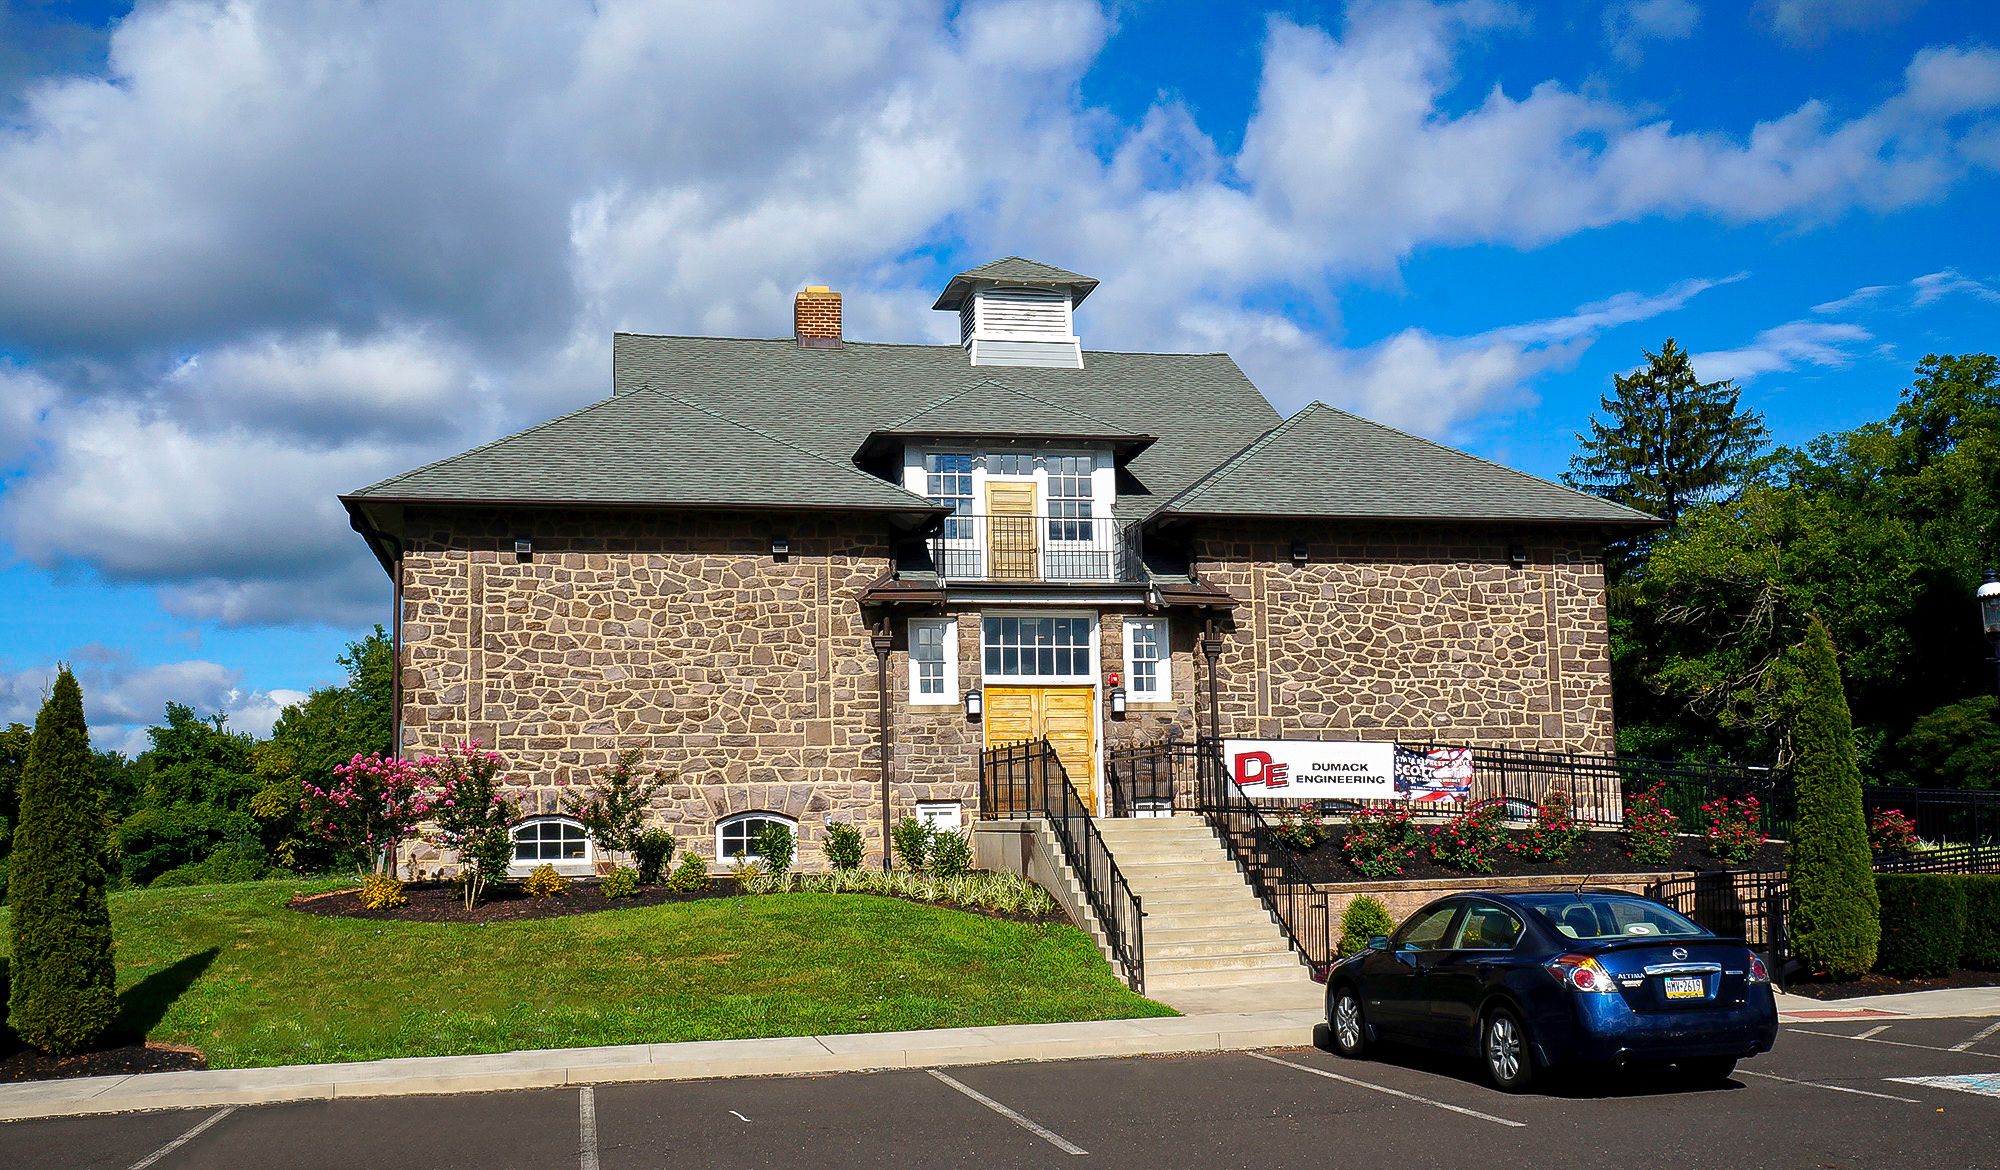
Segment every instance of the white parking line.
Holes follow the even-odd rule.
[[[1924,1103],[1915,1099],[1841,1086],[1795,1079],[1773,1074],[1748,1071],[1738,1068],[1734,1075],[1757,1077],[1807,1087],[1812,1087],[1832,1091],[1914,1104]]]
[[[1961,1052],[1967,1050],[1973,1045],[1987,1038],[2000,1031],[2000,1022],[1995,1022],[1961,1043],[1951,1046],[1950,1051]]]
[[[1994,1058],[2000,1055],[1972,1050],[1968,1048],[1949,1048],[1892,1040],[1824,1032],[1792,1026],[1788,1026],[1787,1030],[1793,1033],[1849,1040],[1865,1040],[1865,1042],[1920,1049],[1941,1052],[1961,1052],[1965,1055]]]
[[[1869,1039],[1887,1030],[1891,1025],[1883,1024],[1885,1025],[1879,1025],[1857,1034],[1852,1038],[1861,1040]]]
[[[955,1079],[935,1069],[928,1069],[931,1076],[1009,1119],[1067,1153],[1073,1155],[1085,1155],[1086,1151],[1017,1112]]]
[[[1403,1099],[1432,1106],[1464,1115],[1510,1127],[1525,1127],[1526,1123],[1503,1118],[1377,1084],[1348,1077],[1322,1069],[1281,1059],[1257,1052],[1247,1052],[1248,1056],[1354,1086],[1372,1090]]]
[[[236,1111],[236,1106],[229,1106],[208,1117],[172,1141],[133,1165],[129,1170],[146,1170],[163,1158]]]
[[[580,1170],[599,1170],[598,1138],[593,1088],[586,1086],[579,1090],[579,1154]]]

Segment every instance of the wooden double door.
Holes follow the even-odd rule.
[[[1095,815],[1096,712],[1093,686],[991,686],[984,687],[985,746],[989,747],[1026,740],[1046,738],[1054,749],[1076,793]]]

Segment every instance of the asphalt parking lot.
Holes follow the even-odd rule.
[[[1751,1168],[2000,1167],[2000,1021],[1947,1019],[1787,1024],[1773,1053],[1742,1064],[1728,1087],[1694,1091],[1666,1079],[1596,1078],[1544,1094],[1509,1096],[1483,1086],[1468,1065],[1409,1052],[1357,1063],[1314,1049],[1003,1065],[824,1076],[651,1083],[466,1095],[352,1100],[13,1122],[0,1125],[0,1164],[12,1168],[415,1168],[620,1170],[641,1167],[1023,1167],[1076,1166],[1325,1167],[1331,1162],[1418,1167],[1502,1163],[1543,1167]]]

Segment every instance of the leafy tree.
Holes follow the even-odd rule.
[[[144,802],[157,808],[177,804],[202,804],[230,810],[243,810],[262,785],[251,764],[250,755],[255,740],[249,735],[227,731],[227,715],[219,712],[206,719],[199,718],[188,705],[170,701],[165,705],[166,724],[147,729],[152,747],[142,756],[148,769]]]
[[[292,776],[321,790],[334,786],[336,769],[347,764],[356,756],[384,756],[390,754],[393,664],[390,641],[379,624],[368,637],[351,643],[337,661],[348,671],[344,685],[313,690],[304,701],[284,708],[274,726],[269,741],[290,760]]]
[[[2000,787],[2000,701],[1990,694],[1942,706],[1919,719],[1898,745],[1907,763],[1907,776],[1918,783],[1932,786],[1989,789]]]
[[[457,852],[462,868],[464,899],[468,909],[475,907],[488,884],[502,879],[512,858],[513,844],[509,827],[516,817],[515,803],[502,792],[506,780],[498,754],[481,750],[477,740],[447,750],[442,757],[425,757],[416,764],[428,780],[434,801],[431,808],[441,843]]]
[[[11,873],[12,943],[9,1024],[23,1040],[48,1052],[66,1055],[89,1047],[113,1024],[117,1011],[113,944],[106,892],[106,819],[79,688],[70,670],[63,668],[37,719],[20,785],[20,818]]]
[[[584,826],[600,851],[632,852],[643,829],[643,817],[667,779],[658,771],[643,775],[635,770],[644,753],[638,748],[622,752],[612,767],[601,770],[598,784],[585,795],[568,795],[565,800],[566,811]]]
[[[1833,645],[1823,624],[1811,621],[1799,659],[1802,700],[1797,718],[1797,817],[1788,853],[1791,896],[1789,930],[1796,953],[1809,970],[1838,979],[1859,977],[1874,966],[1880,934],[1880,907],[1872,869],[1859,773],[1855,763],[1850,720]]]
[[[1675,522],[1691,507],[1733,495],[1752,471],[1769,436],[1759,414],[1739,408],[1739,393],[1728,380],[1699,383],[1684,352],[1670,337],[1658,352],[1646,351],[1647,367],[1631,374],[1614,376],[1614,395],[1600,398],[1605,421],[1592,417],[1589,435],[1576,435],[1580,448],[1563,480],[1569,486]],[[1607,568],[1616,574],[1637,550],[1622,547],[1607,554]]]
[[[132,885],[148,885],[167,872],[195,864],[226,848],[234,855],[264,856],[258,822],[250,813],[207,804],[181,802],[164,806],[146,805],[118,825],[117,840],[123,854],[123,878]]]
[[[31,731],[25,724],[13,723],[0,733],[0,901],[5,899],[9,858],[12,849],[13,829],[19,817],[19,786],[27,760]]]

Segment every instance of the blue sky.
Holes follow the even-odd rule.
[[[1675,336],[1707,377],[1733,377],[1786,443],[1883,416],[1925,352],[1993,352],[2000,304],[2000,18],[1990,3],[1782,0],[1728,6],[1681,0],[1256,5],[1072,0],[824,0],[808,33],[793,6],[535,2],[0,4],[0,719],[30,717],[56,660],[77,663],[100,745],[133,748],[170,698],[264,729],[283,702],[335,679],[334,654],[387,613],[387,581],[346,526],[333,496],[605,394],[612,330],[778,336],[797,287],[829,283],[845,293],[850,337],[939,341],[952,327],[927,305],[949,273],[1012,252],[1090,273],[1105,282],[1077,319],[1088,348],[1228,350],[1285,413],[1319,398],[1553,477],[1613,376]]]

